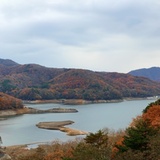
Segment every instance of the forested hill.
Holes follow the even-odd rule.
[[[16,65],[2,65],[0,60],[0,91],[16,97],[25,100],[35,100],[39,99],[43,100],[54,99],[74,99],[97,100],[106,100],[121,99],[125,97],[146,97],[151,96],[160,95],[160,84],[143,77],[136,77],[129,74],[114,73],[100,72],[96,72],[88,70],[78,69],[63,69],[49,68],[45,67],[35,64],[29,64],[21,65],[16,63]]]
[[[139,76],[148,78],[154,81],[156,81],[160,82],[160,67],[154,67],[150,68],[145,68],[131,71],[128,73],[134,76]]]
[[[8,95],[1,92],[0,93],[0,110],[16,109],[18,109],[23,108],[23,104],[21,100],[18,99]]]

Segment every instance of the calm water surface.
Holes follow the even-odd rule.
[[[69,126],[69,127],[90,132],[95,132],[106,127],[112,129],[116,130],[121,129],[125,129],[129,125],[133,118],[142,113],[143,109],[150,103],[155,100],[137,100],[135,101],[125,101],[117,103],[105,103],[99,104],[77,105],[71,105],[51,104],[53,103],[47,104],[31,104],[25,106],[41,109],[46,109],[60,107],[70,108],[74,108],[79,111],[76,113],[59,113],[37,114],[29,114],[13,117],[3,121],[0,121],[0,135],[2,138],[3,144],[1,145],[5,146],[21,144],[26,144],[40,142],[50,142],[56,140],[67,141],[75,138],[76,136],[72,137],[68,136],[64,133],[59,131],[51,130],[40,129],[35,126],[38,122],[53,121],[73,120],[75,123]]]

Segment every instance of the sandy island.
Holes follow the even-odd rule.
[[[40,122],[37,124],[35,125],[39,128],[46,129],[55,130],[59,130],[63,132],[64,132],[68,133],[66,134],[71,136],[80,135],[85,135],[89,133],[87,132],[78,130],[66,127],[63,126],[68,125],[75,123],[74,122],[69,120],[67,121],[61,121],[45,122]]]

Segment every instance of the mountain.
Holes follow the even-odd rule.
[[[11,60],[7,59],[0,59],[0,65],[9,66],[15,66],[19,64]]]
[[[150,68],[146,68],[148,69],[145,68],[131,71],[128,73],[134,76],[139,76],[148,78],[154,81],[156,81],[160,82],[160,67],[154,67]]]
[[[0,65],[0,91],[24,100],[34,100],[65,99],[73,99],[96,100],[108,100],[121,99],[127,97],[147,97],[151,96],[160,95],[160,87],[159,83],[143,77],[136,77],[129,74],[125,74],[112,72],[96,72],[88,70],[80,69],[67,69],[63,68],[61,69],[53,68],[49,68],[35,64],[29,64],[21,65],[16,63],[17,65],[10,66]]]

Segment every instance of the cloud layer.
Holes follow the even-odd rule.
[[[102,71],[108,71],[127,72],[133,69],[155,66],[159,66],[160,52],[160,2],[157,0],[145,0],[140,1],[136,0],[121,0],[117,1],[105,0],[44,0],[16,0],[12,1],[8,0],[0,0],[0,46],[1,50],[0,57],[14,60],[19,63],[37,63],[49,67],[72,68],[81,68]]]

